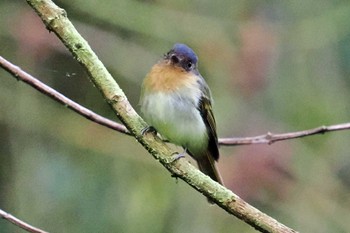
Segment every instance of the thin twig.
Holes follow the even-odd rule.
[[[253,137],[239,138],[223,138],[219,139],[220,145],[229,146],[243,145],[258,144],[271,144],[280,141],[294,139],[319,134],[323,134],[329,132],[335,131],[346,130],[350,129],[350,123],[344,123],[340,124],[327,126],[322,126],[315,128],[301,131],[278,134],[274,134],[270,132],[266,133],[268,134]]]
[[[38,228],[34,227],[23,221],[4,211],[0,209],[0,214],[1,218],[5,219],[9,221],[15,225],[22,228],[23,229],[29,232],[34,233],[47,233],[47,232]]]
[[[48,96],[56,101],[60,103],[79,114],[92,121],[125,134],[131,135],[129,132],[124,125],[115,122],[95,113],[70,99],[66,97],[62,94],[50,87],[40,81],[34,77],[27,73],[17,66],[8,61],[0,56],[0,66],[2,67],[11,74],[18,80],[20,80],[28,84],[36,89],[40,92]]]

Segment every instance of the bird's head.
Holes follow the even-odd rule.
[[[197,58],[197,56],[191,48],[184,44],[176,43],[173,47],[166,55],[165,53],[164,59],[167,61],[172,65],[183,68],[185,71],[189,72],[197,69],[198,56]]]

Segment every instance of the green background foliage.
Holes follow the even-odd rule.
[[[334,1],[325,0],[291,1],[194,1],[78,0],[74,1],[62,0],[54,2],[66,10],[70,18],[112,74],[137,110],[140,86],[143,78],[154,63],[177,42],[186,43],[194,49],[199,57],[199,69],[211,88],[215,103],[214,109],[220,137],[239,137],[260,135],[270,131],[276,133],[302,130],[319,126],[349,122],[350,106],[350,3],[344,0]],[[93,123],[51,100],[0,69],[0,208],[34,225],[51,232],[254,232],[252,228],[215,206],[208,205],[205,198],[181,181],[177,181],[138,144],[136,140]],[[349,232],[350,196],[350,179],[349,132],[343,131],[267,145],[232,147],[220,147],[221,158],[218,164],[227,187],[258,208],[290,227],[303,232]],[[2,1],[0,5],[0,54],[68,97],[104,116],[116,120],[115,116],[98,92],[88,80],[86,74],[54,35],[49,33],[31,8],[22,1]],[[24,232],[4,220],[0,220],[0,232]]]

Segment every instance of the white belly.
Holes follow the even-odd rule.
[[[191,98],[191,96],[178,95],[174,93],[165,95],[162,93],[156,93],[143,98],[141,105],[141,110],[148,124],[154,127],[160,134],[171,142],[189,149],[193,153],[197,153],[207,149],[208,137],[206,127],[199,112],[196,108],[197,103],[193,100],[200,98]]]

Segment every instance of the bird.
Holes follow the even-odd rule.
[[[210,177],[215,181],[223,185],[221,176],[216,166],[216,162],[219,158],[218,139],[216,129],[216,123],[212,109],[212,99],[210,89],[198,70],[198,58],[194,51],[186,45],[181,43],[176,43],[169,52],[166,53],[163,58],[154,65],[144,79],[142,84],[140,102],[141,112],[145,120],[150,126],[154,130],[171,143],[183,147],[185,151],[197,162],[199,170]]]

